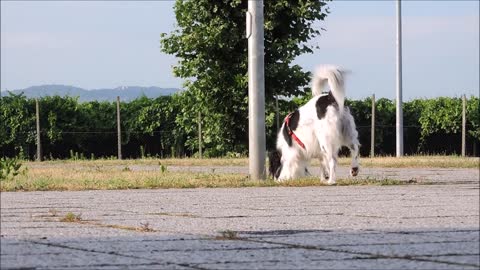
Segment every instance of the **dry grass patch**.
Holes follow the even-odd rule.
[[[122,160],[110,159],[84,160],[63,160],[45,161],[41,164],[52,165],[69,165],[73,164],[76,166],[89,166],[96,163],[99,166],[127,166],[131,165],[170,166],[248,166],[248,158],[207,158],[203,159],[193,158],[170,158],[166,159],[150,158],[145,158],[143,159],[126,159]],[[38,164],[34,162],[30,162],[28,163]]]
[[[168,188],[203,188],[236,187],[303,186],[321,186],[326,184],[321,182],[315,177],[277,183],[272,180],[262,181],[253,181],[245,174],[223,173],[215,173],[212,169],[211,173],[178,172],[172,172],[168,170],[168,165],[192,166],[246,166],[247,159],[172,159],[160,160],[156,159],[130,160],[78,161],[73,162],[67,161],[62,161],[35,163],[27,163],[28,173],[18,175],[12,179],[4,179],[0,181],[0,191],[92,190]],[[390,157],[366,158],[361,159],[361,167],[418,167],[425,168],[429,167],[444,168],[478,168],[480,159],[447,156],[413,156],[400,158]],[[390,179],[364,179],[358,178],[339,179],[337,185],[396,185],[406,183]],[[132,170],[131,166],[138,164],[151,164],[159,167],[136,170]],[[350,159],[340,158],[340,166],[349,166]],[[319,166],[314,161],[314,166]]]
[[[150,227],[150,225],[148,222],[140,223],[140,227],[122,225],[112,224],[106,224],[99,222],[91,220],[84,220],[81,218],[81,214],[75,214],[71,212],[69,212],[65,214],[66,215],[62,217],[57,221],[63,222],[90,225],[96,226],[104,228],[111,228],[125,230],[143,232],[153,232],[157,231]]]
[[[406,156],[401,158],[393,157],[385,157],[365,158],[361,158],[361,166],[368,167],[377,167],[400,168],[406,168],[410,167],[415,168],[480,168],[480,158],[476,157],[445,156]],[[343,162],[347,161],[345,165],[349,164],[348,160],[342,159]]]
[[[99,190],[128,189],[185,188],[225,188],[248,187],[260,187],[283,186],[293,187],[310,186],[322,186],[327,184],[322,182],[316,177],[295,180],[278,183],[271,179],[264,181],[253,181],[243,174],[223,173],[208,173],[174,172],[145,171],[125,170],[124,168],[106,167],[101,169],[91,168],[76,169],[63,166],[46,167],[35,167],[30,169],[28,174],[6,181],[1,181],[0,191],[40,191]],[[361,179],[339,179],[337,185],[387,185],[402,184],[402,182],[393,180]]]
[[[70,160],[48,161],[42,162],[41,165],[46,167],[67,166],[74,168],[83,167],[99,170],[110,167],[120,167],[128,171],[132,165],[160,166],[158,168],[167,168],[170,166],[248,166],[248,158],[215,158],[197,159],[193,158],[173,159],[158,159],[152,158],[150,159],[118,160]],[[444,156],[407,156],[399,158],[398,157],[376,157],[375,158],[361,157],[361,167],[392,167],[399,168],[403,167],[426,168],[480,168],[480,158],[476,157]],[[351,159],[343,156],[339,161],[339,166],[350,166]],[[37,167],[40,163],[30,162],[24,163],[29,167]],[[318,166],[319,162],[315,159],[311,165]]]
[[[27,175],[17,177],[14,179],[0,182],[0,191],[35,191],[58,190],[62,191],[73,190],[101,190],[124,189],[155,188],[186,188],[209,187],[227,187],[250,186],[247,176],[238,174],[219,174],[176,172],[167,172],[161,173],[157,171],[135,171],[111,168],[99,170],[78,170],[62,167],[54,167],[50,168],[32,168]]]

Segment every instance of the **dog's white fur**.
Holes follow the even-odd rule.
[[[348,108],[344,108],[345,91],[344,86],[344,72],[338,66],[319,66],[313,74],[312,85],[313,98],[304,105],[299,108],[299,118],[298,125],[294,131],[295,135],[305,144],[305,150],[295,141],[289,146],[283,135],[284,122],[277,137],[277,149],[281,154],[281,170],[277,180],[280,181],[302,177],[307,175],[310,161],[313,158],[319,158],[321,161],[320,177],[323,182],[326,178],[325,171],[329,176],[328,184],[334,184],[336,180],[336,171],[338,152],[342,146],[346,146],[350,148],[352,158],[350,175],[354,176],[358,173],[359,161],[359,147],[358,134],[354,120]],[[327,106],[325,115],[321,120],[317,116],[317,111],[316,104],[318,99],[329,94],[321,94],[326,83],[328,83],[333,97],[338,105],[332,104]]]

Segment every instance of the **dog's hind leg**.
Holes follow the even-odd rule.
[[[349,146],[349,147],[351,154],[352,159],[351,166],[350,175],[353,176],[357,176],[359,172],[359,146],[358,142],[357,144],[354,143]]]

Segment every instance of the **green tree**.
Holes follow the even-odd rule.
[[[480,98],[472,96],[467,100],[466,108],[467,128],[468,133],[471,137],[472,139],[476,141],[477,144],[480,143]]]
[[[162,51],[176,56],[180,61],[173,69],[174,75],[185,79],[184,87],[186,91],[181,94],[183,106],[176,120],[187,132],[187,146],[197,149],[196,131],[193,127],[196,123],[196,116],[200,110],[203,116],[205,154],[212,156],[223,155],[231,151],[235,152],[246,153],[248,144],[247,49],[247,41],[245,37],[247,0],[221,0],[217,1],[199,0],[177,0],[174,8],[178,27],[170,34],[162,33],[160,42]],[[312,26],[314,22],[325,18],[328,12],[324,1],[312,0],[301,0],[295,1],[279,0],[264,2],[265,38],[265,87],[267,127],[267,141],[272,141],[276,132],[272,115],[275,95],[292,96],[304,94],[303,87],[307,85],[309,80],[309,73],[303,71],[301,67],[292,63],[297,56],[306,53],[312,53],[313,46],[306,43],[321,33]]]
[[[183,150],[184,140],[183,129],[179,129],[175,123],[175,119],[179,109],[176,102],[179,96],[161,96],[155,99],[151,99],[149,104],[142,107],[137,110],[138,112],[136,117],[132,119],[136,124],[132,129],[139,131],[140,136],[148,136],[148,138],[143,138],[144,143],[154,139],[159,147],[158,151],[161,157],[166,155],[175,156],[180,156]],[[154,152],[154,149],[149,149],[147,144],[142,145],[146,152]]]
[[[32,99],[28,99],[22,94],[15,95],[10,92],[8,96],[2,96],[0,100],[0,148],[3,153],[13,153],[22,157],[28,156],[29,148],[34,145],[36,132],[35,127],[35,101]]]
[[[436,148],[431,149],[431,145],[442,145],[442,149],[447,152],[452,149],[453,152],[460,153],[460,149],[462,122],[462,99],[458,98],[438,97],[438,98],[426,100],[422,109],[421,115],[418,120],[421,126],[421,134],[419,150],[436,152],[441,152]],[[479,98],[471,96],[467,102],[466,106],[467,128],[467,143],[472,142],[475,148],[480,139],[480,127]]]

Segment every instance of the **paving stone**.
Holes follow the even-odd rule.
[[[406,260],[392,259],[366,259],[344,260],[296,260],[294,257],[292,260],[272,261],[242,262],[220,263],[201,264],[197,266],[207,269],[249,269],[282,270],[303,269],[307,270],[310,269],[314,270],[323,269],[337,269],[341,270],[350,269],[362,269],[377,270],[393,269],[391,270],[406,269],[439,270],[442,269],[448,270],[457,269],[476,269],[473,267],[431,262]]]
[[[427,169],[366,169],[365,173],[390,175],[395,174],[405,178],[417,176],[430,181],[437,179],[439,184],[426,185],[374,186],[350,186],[243,188],[90,191],[74,192],[4,192],[0,194],[0,239],[1,269],[33,268],[42,269],[206,269],[476,269],[480,268],[479,256],[480,252],[479,187],[478,172],[473,170]],[[69,212],[82,215],[82,222],[61,222],[60,218]]]

